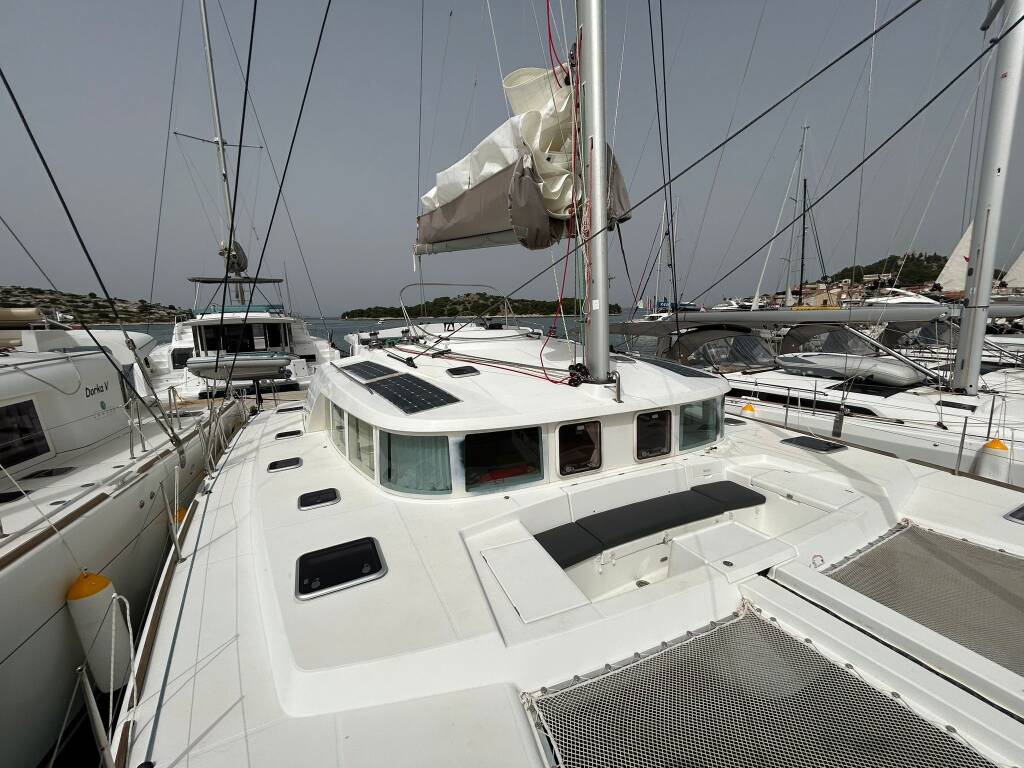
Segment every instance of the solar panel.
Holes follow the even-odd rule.
[[[343,371],[364,381],[367,381],[396,373],[395,370],[381,364],[371,361],[363,361],[339,368]]]
[[[447,392],[411,374],[400,374],[370,382],[366,386],[372,391],[382,396],[408,414],[416,413],[460,401],[459,399]]]
[[[643,361],[650,364],[670,371],[685,377],[704,378],[718,378],[714,374],[708,373],[689,366],[686,366],[675,362],[657,358],[650,358],[644,357]]]

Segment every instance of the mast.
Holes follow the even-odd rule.
[[[213,140],[216,147],[219,171],[221,179],[225,206],[225,222],[230,221],[231,213],[231,192],[228,174],[225,146],[222,130],[218,96],[217,91],[209,30],[206,0],[199,0],[204,42],[204,48],[212,108],[215,135]],[[225,243],[223,249],[225,261],[231,261],[234,242]],[[245,301],[244,289],[240,283],[236,285],[236,298],[240,304]],[[233,233],[228,232],[228,238],[231,239]]]
[[[977,394],[985,332],[1001,221],[1006,176],[1016,118],[1024,59],[1024,30],[1014,29],[997,46],[989,113],[972,234],[964,304],[957,355],[953,368],[952,389],[971,395]],[[1024,0],[996,0],[982,27],[985,31],[1002,4],[1004,24],[1016,22],[1024,12]]]
[[[582,146],[587,169],[587,178],[590,188],[591,230],[594,234],[589,244],[590,256],[590,302],[587,308],[588,318],[586,356],[588,369],[593,379],[602,382],[609,380],[608,283],[606,227],[608,223],[608,173],[605,131],[604,72],[604,35],[603,0],[581,0],[583,84],[585,88],[584,139]]]
[[[803,288],[805,272],[805,262],[806,240],[807,226],[806,222],[807,218],[807,180],[805,176],[803,179],[803,200],[801,222],[801,243],[800,266],[798,292],[798,304],[803,306]]]

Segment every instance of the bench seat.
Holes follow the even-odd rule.
[[[633,503],[584,517],[575,522],[567,523],[537,534],[535,538],[561,568],[567,568],[613,547],[686,524],[715,517],[729,511],[766,503],[763,495],[731,481],[721,481],[695,486],[691,489]]]

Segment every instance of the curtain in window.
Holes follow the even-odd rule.
[[[396,490],[417,493],[446,493],[451,491],[451,477],[447,436],[411,436],[392,434],[381,431],[380,436],[380,457],[381,483],[385,486]]]
[[[330,406],[331,411],[330,416],[330,436],[332,441],[339,451],[344,455],[346,451],[345,432],[345,412],[332,403]]]
[[[348,444],[349,458],[358,468],[371,477],[374,475],[373,427],[348,413]]]

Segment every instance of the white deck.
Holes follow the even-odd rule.
[[[763,573],[798,566],[816,571],[872,541],[904,518],[1024,557],[1024,527],[1001,517],[1024,501],[1019,493],[853,449],[825,456],[779,443],[792,433],[748,421],[711,448],[497,493],[427,499],[387,493],[339,456],[313,413],[266,413],[249,423],[222,462],[211,493],[202,497],[185,546],[188,558],[176,566],[137,708],[127,714],[133,724],[127,765],[153,759],[157,765],[536,766],[545,764],[519,694],[561,682],[643,651],[738,610],[745,600],[764,603],[784,628],[814,639],[819,650],[835,660],[870,657],[870,684],[903,692],[906,703],[924,716],[954,725],[983,754],[1007,763],[1024,760],[1024,726],[805,602],[787,598]],[[308,396],[311,404],[323,393],[379,426],[410,431],[459,430],[630,412],[704,396],[724,386],[718,379],[683,378],[640,363],[621,364],[623,403],[615,403],[610,390],[589,385],[576,389],[496,371],[443,384],[463,402],[408,417],[340,374],[324,372]],[[631,543],[564,570],[542,561],[533,534],[620,504],[725,478],[760,491],[768,502]],[[389,571],[377,580],[302,602],[295,597],[296,559],[303,553],[367,535],[379,540]],[[340,503],[301,512],[295,507],[298,494],[326,487],[340,489]],[[416,376],[435,381],[451,363],[420,358]],[[268,475],[269,461],[301,455],[303,467]],[[966,674],[977,660],[960,648],[958,668]],[[299,438],[274,441],[277,431],[306,429]],[[644,558],[663,547],[668,566]],[[1024,679],[1020,683],[1014,706],[1024,713]],[[495,400],[495,388],[505,388],[515,395]],[[375,351],[371,359],[404,370]]]

